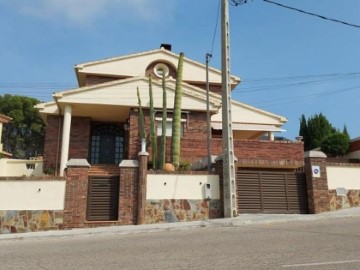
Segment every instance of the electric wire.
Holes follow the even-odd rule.
[[[220,8],[221,0],[218,0],[218,4],[217,11],[216,21],[215,25],[214,32],[212,40],[211,48],[210,53],[211,57],[213,54],[214,47],[215,37],[216,39],[218,25],[219,19]]]
[[[360,86],[354,86],[346,88],[330,91],[324,91],[316,93],[298,96],[279,99],[279,98],[271,100],[261,101],[251,103],[255,106],[265,106],[270,107],[270,106],[286,104],[296,102],[303,101],[320,97],[323,99],[332,95],[342,93],[356,90],[360,90]]]
[[[355,24],[336,19],[327,17],[322,15],[317,14],[312,12],[310,12],[300,9],[289,6],[270,0],[261,0],[264,2],[288,9],[302,13],[308,15],[316,17],[321,19],[330,21],[352,27],[359,28],[360,28],[360,25]],[[243,4],[245,4],[249,1],[247,0],[229,0],[229,3],[233,6],[237,6]]]
[[[288,9],[302,13],[308,15],[316,17],[321,19],[330,21],[352,27],[359,28],[360,28],[360,25],[355,24],[332,18],[310,12],[296,8],[281,4],[281,3],[276,2],[269,0],[262,0],[262,1],[275,5]]]

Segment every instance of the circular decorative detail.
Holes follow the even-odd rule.
[[[169,75],[169,69],[167,65],[163,63],[159,63],[154,66],[154,73],[157,77],[162,78],[164,71],[165,73],[165,77],[168,77]]]

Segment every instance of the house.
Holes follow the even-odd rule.
[[[160,121],[162,104],[161,72],[164,68],[166,73],[167,103],[169,114],[168,119],[170,124],[173,105],[178,55],[162,47],[160,49],[76,65],[75,70],[79,88],[57,92],[53,95],[54,101],[37,105],[40,114],[47,124],[45,147],[44,153],[45,167],[52,167],[60,171],[61,176],[69,158],[87,158],[90,164],[118,164],[123,159],[135,159],[139,150],[139,142],[137,136],[137,115],[138,103],[135,89],[139,88],[143,107],[149,107],[148,76],[153,77],[154,105],[156,109],[156,120]],[[206,156],[206,98],[205,65],[185,58],[183,72],[182,125],[183,129],[182,140],[182,159],[192,162]],[[283,131],[280,127],[288,120],[284,117],[232,100],[232,115],[234,139],[253,140],[261,137],[265,134],[270,134]],[[214,138],[221,138],[221,71],[211,68],[209,72],[210,90],[210,105],[212,134]],[[221,143],[214,141],[212,154],[217,155],[221,153]],[[231,75],[232,89],[240,83],[240,78]],[[115,153],[110,149],[116,149]]]
[[[346,155],[345,157],[349,159],[360,159],[360,137],[359,137],[352,139],[350,142],[350,146],[349,151]]]
[[[0,114],[0,158],[2,157],[7,158],[12,156],[11,154],[3,150],[2,137],[2,132],[3,124],[5,124],[11,121],[13,119],[9,117],[4,115]]]
[[[171,126],[178,61],[179,55],[171,51],[169,46],[165,45],[159,49],[75,65],[75,73],[78,83],[78,88],[53,93],[53,101],[36,105],[40,114],[47,125],[44,150],[44,169],[55,169],[57,175],[65,176],[67,180],[64,216],[64,227],[78,227],[126,224],[135,224],[137,215],[137,200],[139,185],[137,173],[131,167],[136,166],[141,145],[138,136],[138,107],[137,88],[139,90],[145,117],[145,124],[148,135],[149,129],[149,95],[148,76],[152,78],[156,125],[160,136],[160,125],[162,109],[162,76],[165,71],[168,115],[167,136],[167,157],[170,157]],[[288,119],[237,101],[232,100],[232,121],[235,155],[237,159],[237,177],[242,177],[237,194],[243,198],[239,204],[239,212],[301,212],[300,203],[307,200],[305,189],[298,187],[298,181],[303,187],[305,179],[296,177],[295,171],[304,166],[302,142],[275,141],[273,133],[285,131],[281,128]],[[206,78],[205,65],[185,57],[183,65],[183,88],[181,121],[182,125],[181,144],[181,161],[193,163],[207,156]],[[209,108],[211,115],[211,155],[222,155],[221,71],[214,68],[209,68]],[[240,77],[230,76],[232,90],[240,83]],[[260,186],[262,177],[267,177],[271,183],[268,191],[265,186]],[[276,199],[279,195],[283,196],[280,203],[274,205],[271,200]],[[264,191],[254,195],[250,189],[259,188]],[[268,193],[271,198],[268,206],[259,202],[268,200]],[[164,207],[169,207],[170,200],[162,200]],[[189,204],[180,200],[179,204],[189,209]],[[288,192],[288,185],[292,185],[293,192]],[[207,205],[207,202],[198,201],[199,205]],[[255,177],[259,186],[253,187]],[[218,210],[222,202],[216,202]],[[303,203],[305,210],[308,203]],[[268,140],[263,140],[265,134]],[[160,184],[165,187],[166,182]],[[288,182],[284,184],[285,177]]]

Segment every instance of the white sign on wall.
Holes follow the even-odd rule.
[[[342,196],[346,197],[347,195],[348,190],[342,187],[338,187],[337,189],[336,187],[336,192],[337,196]]]
[[[316,165],[312,165],[312,176],[315,178],[319,178],[321,177],[320,170],[320,166]]]

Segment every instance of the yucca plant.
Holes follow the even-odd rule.
[[[145,124],[143,111],[141,101],[139,90],[138,86],[137,88],[138,106],[139,111],[138,116],[138,136],[140,141],[140,143],[142,139],[146,139]]]
[[[157,136],[155,128],[155,116],[153,100],[152,83],[151,77],[149,77],[149,89],[150,109],[150,136],[152,152],[152,167],[155,171],[157,168]]]
[[[172,123],[172,132],[171,149],[171,153],[172,157],[171,159],[172,163],[177,170],[180,164],[180,147],[181,125],[181,111],[182,89],[182,82],[183,62],[184,54],[180,52],[178,64],[176,83],[175,91],[174,106],[173,116]]]
[[[166,88],[165,75],[165,71],[163,71],[162,78],[163,101],[162,121],[162,133],[160,145],[159,159],[159,163],[158,168],[162,170],[164,167],[166,160],[166,131],[167,111],[167,101]]]

